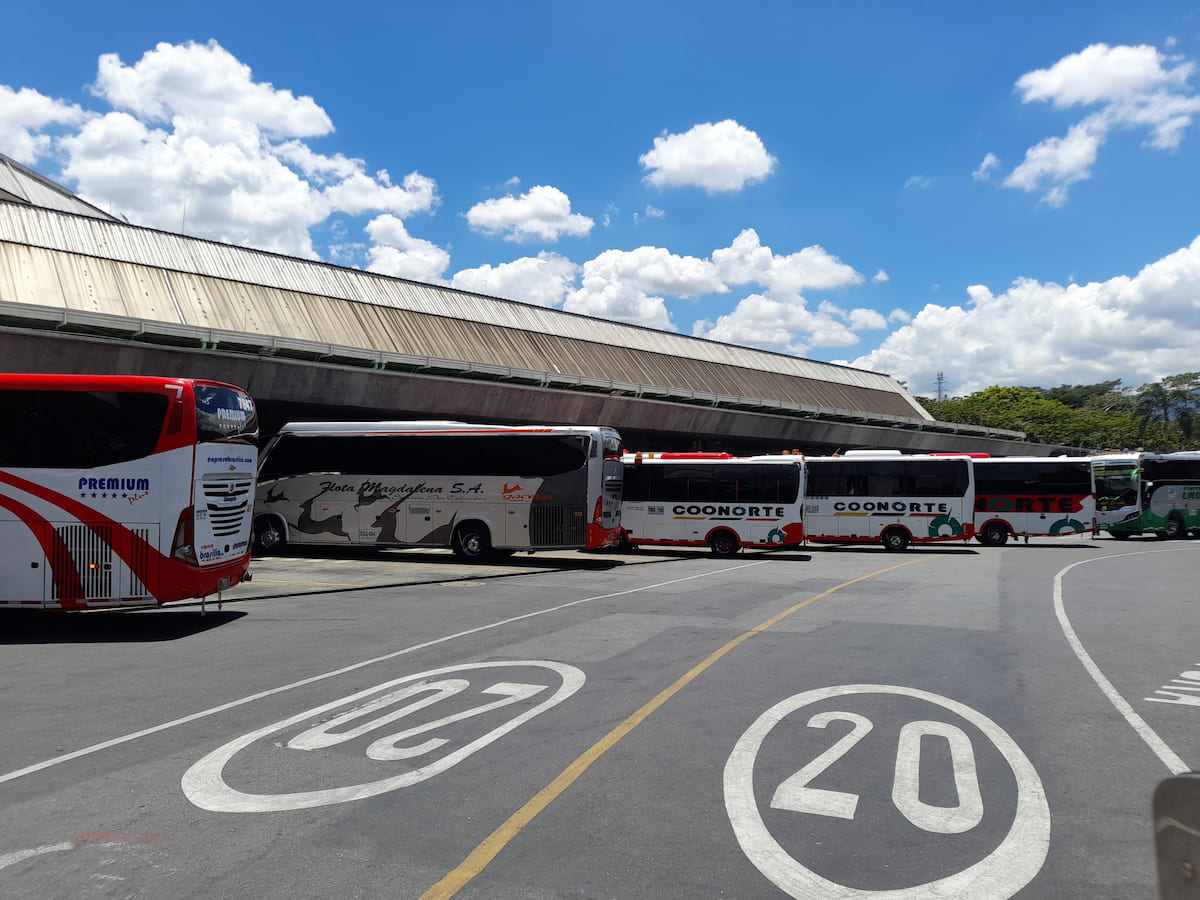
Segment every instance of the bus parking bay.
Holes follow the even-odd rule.
[[[603,571],[617,566],[640,565],[709,555],[699,551],[657,550],[622,554],[599,551],[541,551],[530,554],[515,554],[501,563],[481,564],[460,562],[450,549],[405,548],[374,551],[306,550],[305,555],[256,557],[251,565],[252,580],[222,595],[221,601],[235,603],[243,601],[431,583],[476,582],[492,579],[568,571]],[[210,605],[218,598],[209,596],[206,604]]]

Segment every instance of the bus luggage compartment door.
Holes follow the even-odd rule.
[[[45,602],[50,567],[42,548],[42,543],[48,531],[48,526],[42,523],[30,523],[0,520],[0,544],[14,564],[6,569],[4,578],[0,580],[0,606],[34,608],[41,607]]]

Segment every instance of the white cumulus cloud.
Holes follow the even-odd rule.
[[[1199,237],[1188,246],[1150,264],[1134,276],[1119,276],[1104,282],[1062,285],[1021,278],[999,295],[978,284],[968,289],[968,301],[961,305],[928,304],[905,324],[886,338],[878,349],[848,364],[893,374],[914,387],[932,383],[937,371],[944,370],[960,394],[995,385],[1028,385],[1053,386],[1064,383],[1093,383],[1120,376],[1130,386],[1148,382],[1167,375],[1196,369],[1195,348],[1200,345],[1200,241]]]
[[[456,272],[451,281],[451,287],[472,292],[549,307],[561,307],[569,292],[573,290],[580,267],[565,257],[555,253],[543,251],[536,257],[525,257],[494,266],[489,264]]]
[[[803,354],[813,347],[849,346],[858,343],[857,330],[887,327],[879,313],[862,308],[847,312],[827,301],[820,303],[816,311],[810,310],[804,291],[825,290],[863,283],[863,275],[816,244],[788,255],[776,255],[771,248],[761,244],[758,233],[747,228],[735,238],[730,247],[713,251],[712,259],[723,280],[730,285],[757,285],[765,289],[746,296],[728,313],[713,320],[700,320],[693,325],[693,335],[726,342],[744,344],[774,351]]]
[[[332,132],[333,126],[328,114],[310,97],[295,97],[290,91],[277,89],[270,84],[251,81],[251,69],[214,41],[205,44],[189,43],[178,45],[160,43],[133,66],[124,65],[117,54],[103,54],[99,60],[99,72],[93,91],[116,108],[129,112],[143,121],[166,122],[178,116],[208,120],[231,119],[255,123],[263,131],[278,137],[316,137]]]
[[[414,171],[396,185],[385,170],[369,174],[362,160],[318,153],[308,142],[333,133],[332,120],[314,99],[253,80],[251,69],[214,41],[206,43],[160,44],[129,65],[114,54],[101,55],[92,95],[109,109],[89,112],[30,92],[0,86],[0,148],[19,159],[53,155],[63,160],[61,175],[85,200],[139,224],[298,256],[317,257],[309,230],[338,212],[354,216],[380,211],[404,217],[432,210],[439,202],[434,181]]]
[[[731,119],[713,123],[702,123],[681,134],[666,133],[654,139],[654,147],[638,159],[640,163],[648,172],[644,180],[657,187],[697,186],[711,193],[739,191],[747,185],[762,181],[772,173],[777,163],[776,158],[770,155],[757,134]]]
[[[564,192],[552,186],[538,185],[518,197],[509,195],[484,201],[473,206],[466,214],[467,221],[473,229],[487,233],[503,235],[505,240],[521,242],[533,239],[555,241],[564,235],[582,237],[589,234],[594,224],[593,219],[578,213],[572,213],[570,199]]]
[[[694,257],[680,257],[662,248],[644,246],[631,251],[609,250],[583,264],[581,276],[581,286],[566,299],[564,310],[668,330],[676,330],[661,293],[684,298],[728,291],[712,262]]]
[[[1084,105],[1098,109],[1070,127],[1064,137],[1049,137],[1028,149],[1023,160],[1003,181],[1004,186],[1031,192],[1043,191],[1043,202],[1058,207],[1067,201],[1069,185],[1090,178],[1100,149],[1114,129],[1147,129],[1146,145],[1156,149],[1170,149],[1178,146],[1200,110],[1200,98],[1192,93],[1189,80],[1195,65],[1169,58],[1152,46],[1114,46],[1095,44],[1062,59],[1049,68],[1032,71],[1020,77],[1016,84],[1024,103],[1047,102],[1060,110]]]
[[[994,153],[988,152],[977,169],[972,172],[973,179],[979,181],[989,181],[993,172],[1000,166],[1000,160]]]
[[[775,254],[770,247],[762,245],[758,233],[753,229],[744,229],[734,240],[729,247],[713,251],[712,258],[721,278],[730,285],[759,284],[771,292],[790,294],[810,289],[822,290],[862,283],[863,277],[855,270],[827,252],[818,245],[812,245],[794,253],[780,256]]]
[[[50,98],[31,88],[14,89],[0,84],[0,151],[21,163],[31,166],[50,151],[52,139],[44,130],[53,126],[79,126],[90,116],[81,107]]]
[[[431,242],[410,236],[402,220],[390,214],[384,214],[373,219],[365,228],[374,245],[367,251],[370,259],[369,271],[425,282],[440,283],[450,261],[449,253]]]

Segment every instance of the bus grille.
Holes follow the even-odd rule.
[[[583,506],[535,506],[530,507],[529,538],[531,547],[557,547],[584,546],[586,534],[586,523]]]
[[[210,478],[206,476],[202,484],[208,516],[212,531],[213,537],[226,537],[238,535],[244,526],[253,497],[254,483],[253,479],[247,478],[236,480],[221,478]]]
[[[151,533],[148,527],[132,527],[128,529],[139,541],[132,541],[130,567],[121,565],[112,548],[113,527],[109,525],[63,525],[55,529],[60,541],[56,543],[51,559],[52,573],[77,572],[82,593],[82,597],[64,596],[59,578],[51,578],[51,597],[55,600],[105,600],[147,597],[151,594],[134,571],[150,571]],[[61,579],[62,587],[71,584],[67,579]]]

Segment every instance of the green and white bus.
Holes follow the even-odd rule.
[[[1163,454],[1142,453],[1101,455],[1091,458],[1096,488],[1097,527],[1120,541],[1139,534],[1153,534],[1160,539],[1176,539],[1200,533],[1200,451]]]

